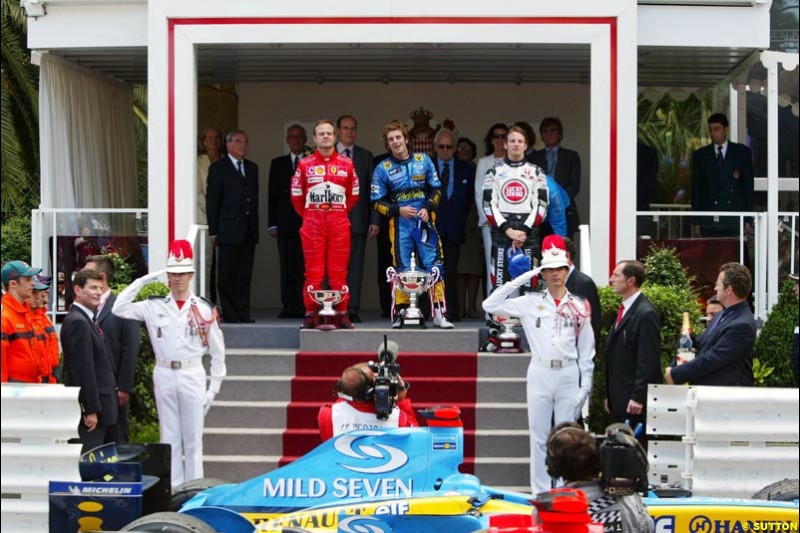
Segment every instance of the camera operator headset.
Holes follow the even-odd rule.
[[[589,511],[594,521],[604,524],[605,532],[653,532],[654,525],[637,491],[644,483],[646,491],[647,459],[629,427],[622,424],[614,424],[606,429],[606,439],[599,449],[594,437],[575,422],[565,422],[554,427],[548,437],[546,463],[548,474],[555,479],[562,478],[566,487],[581,489],[589,501]]]
[[[333,393],[338,398],[333,404],[327,403],[321,407],[318,416],[318,423],[322,442],[354,429],[364,429],[410,427],[418,427],[418,423],[410,402],[406,397],[410,384],[402,379],[399,374],[399,366],[395,362],[399,349],[396,343],[384,340],[378,349],[379,362],[359,363],[345,369],[333,389]],[[376,372],[379,380],[385,380],[390,391],[388,395],[380,394],[376,395]]]

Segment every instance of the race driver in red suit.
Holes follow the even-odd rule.
[[[397,398],[397,402],[387,420],[377,419],[373,393],[375,378],[367,363],[359,363],[344,370],[341,377],[334,388],[334,392],[338,397],[337,402],[324,404],[320,409],[318,419],[321,441],[325,441],[331,438],[352,430],[363,429],[409,427],[418,427],[418,422],[410,401],[406,396],[410,385],[399,376],[400,382]]]
[[[334,124],[328,120],[320,120],[315,124],[313,136],[317,149],[313,154],[300,161],[291,182],[291,197],[294,208],[303,220],[300,232],[305,264],[305,283],[303,289],[303,296],[306,313],[302,328],[315,328],[315,318],[319,305],[308,293],[308,288],[321,289],[326,272],[330,289],[343,292],[343,299],[334,307],[340,314],[339,327],[345,329],[354,328],[348,317],[349,290],[346,283],[348,262],[350,253],[350,224],[347,213],[356,205],[359,194],[359,182],[351,159],[339,155],[335,149]]]

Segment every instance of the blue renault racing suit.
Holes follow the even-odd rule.
[[[392,253],[396,270],[401,272],[410,268],[411,253],[416,251],[416,263],[419,268],[431,272],[435,266],[443,276],[442,258],[439,237],[435,227],[435,212],[441,196],[441,184],[432,161],[427,155],[413,152],[407,160],[399,161],[391,156],[377,165],[373,173],[371,188],[371,200],[373,207],[379,214],[390,218],[390,235]],[[408,219],[400,215],[400,209],[404,206],[428,210],[430,221],[426,224],[417,218]],[[444,307],[444,282],[439,280],[434,287],[433,303]],[[394,295],[395,305],[407,305],[409,297],[397,288]]]

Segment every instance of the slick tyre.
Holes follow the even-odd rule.
[[[121,531],[149,532],[170,533],[217,533],[213,528],[201,520],[192,516],[171,512],[160,512],[142,517],[124,527]]]
[[[798,499],[800,495],[800,479],[786,479],[773,483],[764,487],[753,495],[753,499],[780,501],[793,501]]]
[[[215,478],[201,478],[183,483],[172,490],[171,505],[172,512],[178,512],[185,503],[199,493],[210,488],[229,483]]]

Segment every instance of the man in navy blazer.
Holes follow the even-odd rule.
[[[276,239],[279,259],[281,301],[282,308],[278,315],[279,319],[304,318],[305,312],[303,301],[304,268],[304,260],[299,231],[303,221],[292,206],[290,193],[292,177],[298,164],[306,155],[304,151],[307,140],[306,130],[300,124],[293,124],[287,130],[285,141],[291,153],[273,159],[270,164],[268,187],[268,230],[271,237]]]
[[[448,317],[451,322],[460,322],[457,269],[461,246],[465,241],[465,231],[466,217],[474,202],[474,169],[456,157],[457,141],[455,134],[450,130],[441,128],[434,137],[434,148],[437,155],[435,163],[442,185],[442,196],[436,212],[436,227],[442,243],[446,301],[448,310]]]
[[[254,323],[250,315],[250,293],[255,247],[259,239],[258,204],[258,166],[245,158],[248,150],[248,139],[245,131],[235,130],[226,135],[227,156],[211,165],[209,169],[207,193],[207,211],[209,230],[212,242],[218,248],[218,295],[224,321],[231,323]]]
[[[754,195],[754,175],[751,152],[748,146],[728,141],[728,119],[722,113],[715,113],[708,118],[708,131],[713,143],[694,151],[692,158],[692,211],[752,211]],[[695,229],[695,233],[704,237],[723,236],[732,237],[738,234],[739,220],[731,217],[723,218],[715,222],[712,217],[702,217]]]
[[[731,262],[721,266],[715,288],[719,300],[725,308],[714,319],[698,340],[698,350],[694,359],[679,366],[668,367],[665,371],[665,381],[670,384],[677,384],[735,386],[753,386],[753,348],[756,336],[756,326],[754,318],[747,301],[752,285],[751,275],[747,267],[739,263]]]
[[[357,120],[351,115],[343,115],[336,120],[336,130],[338,141],[336,145],[336,150],[339,154],[349,158],[353,161],[354,168],[359,180],[361,193],[355,207],[349,212],[350,228],[350,242],[351,248],[348,268],[347,283],[350,291],[349,310],[349,317],[351,322],[358,323],[362,322],[360,315],[361,294],[364,266],[364,260],[367,238],[374,238],[380,233],[380,215],[372,209],[369,195],[365,192],[370,190],[373,168],[373,153],[355,144],[357,135]]]
[[[93,318],[102,294],[102,276],[97,270],[85,269],[78,272],[73,279],[74,302],[62,324],[60,336],[64,357],[64,384],[68,386],[80,387],[78,398],[81,412],[81,418],[78,428],[83,453],[115,439],[113,427],[118,421],[118,400],[113,357],[99,326]]]
[[[606,395],[605,406],[615,423],[628,421],[633,428],[645,423],[648,384],[661,384],[661,362],[660,318],[656,309],[640,290],[645,278],[645,268],[639,261],[625,260],[617,264],[610,279],[611,289],[622,297],[622,303],[617,314],[617,318],[609,331],[605,355],[606,361]],[[642,431],[640,442],[645,443]]]

